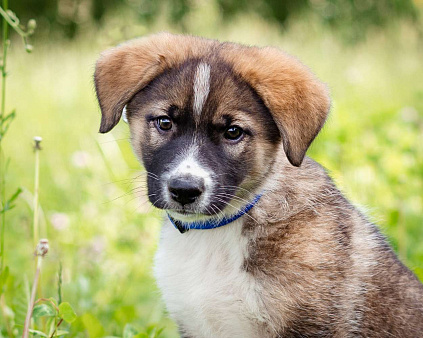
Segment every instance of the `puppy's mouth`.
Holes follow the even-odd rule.
[[[191,211],[185,210],[172,210],[172,211],[185,216],[190,215],[197,215],[197,213]]]
[[[171,210],[166,210],[168,211],[185,216],[193,215],[197,215],[200,214],[192,211],[181,209],[169,209]]]
[[[184,222],[207,221],[208,220],[215,217],[217,215],[214,213],[196,212],[188,210],[182,209],[164,209],[173,219],[178,220]]]
[[[220,208],[218,212],[216,209],[212,209],[211,207],[206,207],[204,208],[200,206],[188,205],[190,206],[171,206],[167,208],[163,208],[166,212],[177,215],[192,217],[190,216],[197,217],[203,217],[214,216],[219,213],[220,213]]]

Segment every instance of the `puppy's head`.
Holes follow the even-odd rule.
[[[102,113],[100,132],[104,133],[109,131],[118,123],[125,105],[131,133],[133,147],[148,172],[148,190],[150,201],[157,207],[168,210],[175,218],[183,220],[201,215],[208,216],[247,204],[259,190],[278,154],[277,148],[282,142],[287,158],[293,166],[300,166],[308,147],[323,125],[329,109],[329,100],[325,86],[318,81],[308,69],[295,59],[274,48],[256,48],[193,37],[162,33],[127,43],[105,52],[97,63],[95,75],[96,90]]]

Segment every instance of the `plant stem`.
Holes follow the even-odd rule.
[[[19,26],[18,23],[14,22],[10,17],[7,12],[7,0],[6,3],[6,8],[4,4],[5,2],[4,0],[3,3],[3,8],[0,7],[0,14],[9,26],[10,25],[20,36],[25,37],[29,35],[28,32],[23,31]]]
[[[39,256],[41,257],[37,257],[37,267],[34,278],[34,282],[32,288],[31,294],[30,301],[28,305],[27,313],[24,326],[23,334],[22,338],[27,338],[29,333],[30,322],[32,314],[33,307],[34,305],[36,292],[38,284],[39,277],[42,264],[43,257]]]
[[[33,231],[34,247],[38,244],[39,236],[39,217],[38,213],[39,209],[39,154],[41,149],[39,145],[40,140],[38,139],[40,138],[34,138],[35,144],[34,148],[35,154],[35,167],[34,188],[34,192],[33,209],[34,207],[33,214]]]
[[[39,241],[39,242],[36,248],[35,254],[37,258],[37,266],[32,287],[31,295],[30,300],[27,311],[22,338],[28,338],[29,333],[29,329],[34,305],[35,301],[35,297],[41,270],[43,258],[47,254],[48,250],[48,242],[45,238]]]
[[[58,304],[60,305],[62,302],[62,264],[60,261],[59,265],[58,282]]]
[[[7,53],[8,45],[8,24],[7,20],[3,17],[2,24],[2,34],[3,38],[2,45],[3,43],[2,75],[2,85],[1,108],[1,113],[0,117],[1,129],[0,127],[1,133],[3,130],[3,118],[5,114],[5,110],[6,88],[6,75],[7,77],[6,70]],[[8,0],[3,0],[2,2],[4,11],[5,10],[6,12],[8,8]]]
[[[55,337],[57,336],[56,332],[57,334],[57,330],[62,323],[63,321],[62,317],[57,324],[54,326],[56,326],[53,332],[50,337],[51,338]]]
[[[0,191],[1,199],[1,205],[3,209],[6,202],[5,175],[6,168],[4,167],[3,158],[3,150],[2,146],[3,132],[3,119],[5,115],[6,91],[6,67],[8,44],[8,25],[7,21],[3,17],[2,24],[2,38],[3,56],[1,69],[2,77],[1,105],[0,118],[0,179],[1,193]],[[1,262],[0,271],[2,275],[4,266],[4,255],[5,231],[6,221],[5,212],[3,212],[1,216],[1,233],[0,248]],[[7,10],[8,6],[8,0],[2,0],[3,10]],[[0,294],[2,291],[0,289]]]

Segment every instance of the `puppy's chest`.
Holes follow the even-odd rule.
[[[241,235],[242,221],[237,221],[232,224],[214,230],[194,230],[181,234],[167,223],[163,226],[159,248],[156,255],[155,264],[155,275],[169,313],[187,335],[198,337],[257,337],[259,324],[262,320],[262,307],[259,300],[260,287],[251,275],[245,272],[242,267],[248,251],[248,240]]]

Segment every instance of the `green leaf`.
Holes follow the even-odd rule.
[[[130,324],[126,324],[123,331],[123,338],[133,338],[134,336],[138,334],[138,331],[135,327]]]
[[[68,323],[72,323],[77,318],[76,314],[73,309],[71,305],[67,302],[64,302],[59,305],[59,316]]]
[[[57,315],[54,317],[48,317],[45,324],[44,325],[44,330],[47,334],[48,331],[48,335],[50,338],[55,330],[56,330],[57,318],[58,320]]]
[[[14,110],[4,118],[3,119],[3,129],[4,130],[0,131],[0,140],[4,137],[7,132],[9,128],[11,123],[14,119],[16,117],[15,110]]]
[[[33,309],[32,315],[35,320],[35,318],[44,317],[51,317],[56,315],[56,312],[54,308],[49,304],[48,303],[44,304],[36,305]]]
[[[13,298],[12,299],[12,308],[15,314],[15,319],[16,326],[21,325],[23,329],[26,316],[29,300],[30,302],[30,288],[29,283],[25,275],[22,282],[16,286],[13,290],[9,290],[12,294]],[[22,330],[20,330],[18,335],[22,335]]]
[[[62,336],[70,333],[68,332],[70,331],[63,330],[59,330],[54,334],[57,336]]]
[[[3,123],[7,122],[6,121],[10,119],[12,120],[16,117],[16,113],[14,109],[13,111],[3,118]]]
[[[153,337],[155,338],[159,337],[164,330],[164,327],[163,327],[159,329],[155,332],[155,333]]]
[[[13,209],[15,206],[16,205],[9,205],[6,203],[5,207],[0,211],[0,215],[1,214]]]
[[[29,332],[35,335],[41,336],[44,337],[48,337],[48,335],[42,332],[37,330],[29,329]]]
[[[16,198],[22,193],[22,189],[20,188],[18,188],[15,192],[6,202],[3,208],[0,212],[0,214],[5,212],[14,208],[15,206],[11,204],[16,200]]]
[[[22,188],[18,188],[13,195],[9,198],[8,202],[11,203],[22,193]]]
[[[165,328],[160,328],[159,329],[158,324],[151,324],[147,326],[146,330],[145,330],[148,336],[149,337],[154,338],[159,337],[162,332],[164,329]]]
[[[132,337],[134,338],[150,338],[148,334],[146,333],[139,333],[136,335]]]
[[[151,324],[147,326],[145,330],[148,335],[150,335],[154,332],[156,328],[156,324]]]

